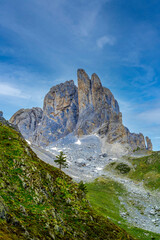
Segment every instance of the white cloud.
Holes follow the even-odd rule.
[[[115,44],[115,38],[111,36],[102,36],[104,37],[100,37],[97,41],[97,45],[99,49],[100,47],[102,49],[106,44],[111,45],[111,46]]]
[[[19,89],[10,85],[11,84],[5,83],[0,83],[0,95],[15,97],[26,99],[30,98],[30,96],[25,94]]]
[[[157,109],[153,109],[140,113],[138,116],[138,118],[144,120],[146,122],[148,122],[154,124],[160,124],[160,108],[155,108]]]

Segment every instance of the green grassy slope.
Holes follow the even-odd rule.
[[[143,181],[144,185],[149,188],[153,190],[160,190],[160,152],[152,152],[152,154],[151,155],[139,158],[130,158],[127,160],[131,161],[134,167],[134,171],[130,171],[129,175],[127,176],[138,181]]]
[[[99,215],[106,217],[112,220],[114,223],[119,225],[129,233],[133,236],[140,240],[159,240],[160,238],[160,234],[157,234],[153,233],[134,227],[133,226],[128,224],[125,219],[121,217],[120,211],[124,211],[123,206],[120,202],[119,197],[123,196],[123,199],[127,198],[127,192],[123,187],[123,185],[113,181],[109,179],[105,179],[101,177],[94,182],[86,184],[88,190],[87,197],[90,202],[92,206]]]
[[[160,190],[160,152],[149,152],[149,156],[139,157],[132,157],[128,156],[123,157],[121,162],[113,162],[106,166],[105,169],[109,171],[112,171],[117,174],[134,180],[139,182],[143,182],[144,186],[145,186],[151,190]],[[131,163],[132,167],[129,167]],[[123,161],[124,159],[125,161],[124,163]]]
[[[47,164],[37,158],[25,141],[21,138],[20,134],[10,127],[0,123],[0,240],[34,239],[35,240],[56,239],[70,240],[74,239],[99,240],[122,240],[133,239],[123,230],[103,217],[99,217],[91,208],[83,192],[79,190],[77,184],[72,182],[71,178],[58,169]]]

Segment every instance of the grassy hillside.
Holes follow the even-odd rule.
[[[138,181],[143,181],[144,185],[149,188],[153,190],[160,190],[160,152],[152,152],[152,154],[151,155],[139,158],[128,158],[129,161],[133,164],[134,170],[135,171],[130,171],[129,175],[127,176]]]
[[[106,170],[112,171],[117,174],[131,179],[135,180],[139,182],[143,182],[144,186],[152,190],[160,190],[160,152],[149,152],[149,156],[139,157],[132,157],[126,156],[122,158],[122,162],[113,162],[106,166]]]
[[[66,240],[78,239],[117,240],[133,240],[124,230],[102,217],[99,217],[91,208],[83,192],[79,189],[77,184],[72,182],[71,178],[58,169],[51,166],[41,161],[32,151],[20,134],[10,127],[0,123],[0,239],[6,240],[29,239],[39,240],[52,239],[61,239]]]
[[[120,201],[121,197],[123,197],[123,201],[127,202],[128,200],[128,193],[125,189],[122,184],[115,182],[112,180],[104,178],[101,177],[94,182],[86,184],[88,190],[87,197],[93,207],[98,214],[102,216],[106,217],[110,219],[116,224],[120,226],[133,236],[140,240],[159,240],[160,238],[160,234],[158,234],[147,231],[134,227],[130,224],[121,216],[121,212],[125,212],[125,205],[122,205],[122,202]]]

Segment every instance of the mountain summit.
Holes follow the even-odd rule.
[[[122,113],[120,112],[118,103],[109,89],[102,86],[101,82],[96,73],[92,74],[91,79],[83,69],[78,69],[77,73],[78,83],[78,89],[73,80],[67,81],[51,88],[45,97],[44,100],[43,110],[39,108],[25,109],[21,109],[12,116],[10,120],[11,123],[17,125],[22,134],[25,138],[38,145],[42,146],[46,146],[55,141],[73,132],[76,135],[80,137],[84,135],[96,134],[103,140],[103,144],[111,144],[118,143],[130,150],[145,149],[152,150],[152,144],[150,139],[146,137],[147,146],[146,146],[144,137],[142,133],[136,134],[131,132],[122,124]]]

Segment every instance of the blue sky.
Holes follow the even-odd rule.
[[[123,115],[123,123],[133,132],[142,133],[151,137],[155,150],[160,149],[160,23],[160,2],[155,0],[75,0],[29,0],[25,1],[19,0],[0,0],[0,110],[4,111],[4,115],[8,120],[19,108],[30,108],[34,106],[38,106],[42,107],[44,97],[47,92],[53,85],[72,79],[76,81],[76,72],[78,68],[84,68],[90,76],[94,71],[100,76],[103,85],[111,90],[118,101]]]

